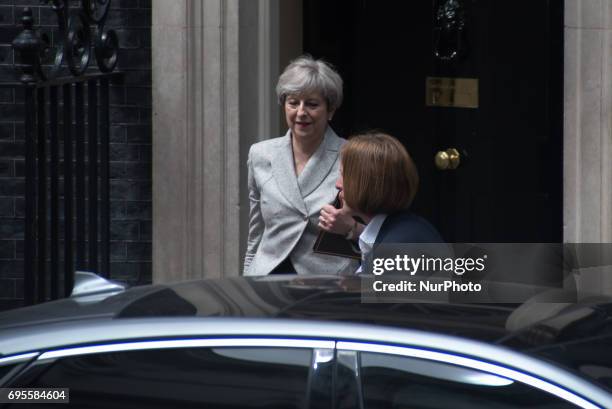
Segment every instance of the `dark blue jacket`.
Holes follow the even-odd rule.
[[[376,238],[375,244],[384,243],[444,243],[444,241],[433,225],[423,218],[409,211],[404,211],[387,216]]]

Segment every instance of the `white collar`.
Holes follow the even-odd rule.
[[[378,214],[372,218],[370,222],[368,223],[363,231],[359,237],[359,243],[363,242],[369,244],[374,244],[380,230],[387,216],[386,214]]]
[[[363,231],[359,237],[359,246],[361,251],[362,257],[362,265],[366,255],[372,251],[375,242],[381,228],[387,216],[386,214],[378,214],[372,218]],[[359,273],[363,270],[361,264],[355,273]]]

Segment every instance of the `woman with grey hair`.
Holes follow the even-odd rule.
[[[313,247],[318,234],[318,216],[322,207],[333,202],[337,194],[335,186],[339,163],[338,156],[340,148],[346,141],[337,136],[328,124],[342,101],[342,78],[327,62],[303,55],[289,64],[281,75],[276,88],[279,103],[284,109],[288,130],[284,136],[263,141],[251,146],[248,158],[248,183],[250,207],[250,218],[247,248],[244,263],[244,275],[251,276],[288,273],[307,274],[341,274],[355,271],[355,262],[347,258],[313,253]],[[349,216],[338,215],[337,226],[346,225],[348,230],[353,223]]]

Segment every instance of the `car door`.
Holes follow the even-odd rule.
[[[494,408],[500,409],[521,408],[599,408],[581,395],[535,376],[503,366],[446,352],[437,352],[426,349],[353,342],[337,342],[339,390],[335,393],[339,408],[388,409],[413,408],[442,409],[447,408],[465,409]],[[347,384],[352,388],[352,400],[346,400]]]
[[[233,408],[298,409],[331,407],[331,370],[333,363],[333,342],[267,339],[177,339],[173,340],[122,343],[72,348],[45,352],[26,370],[4,387],[18,388],[69,388],[70,407],[99,409],[128,408],[218,408],[229,409]],[[41,408],[57,406],[38,401],[35,406]],[[8,408],[24,406],[8,404]]]

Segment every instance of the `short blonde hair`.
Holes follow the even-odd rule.
[[[342,146],[341,157],[344,199],[349,207],[366,214],[378,214],[382,213],[391,214],[408,208],[412,202],[418,189],[419,179],[416,167],[412,159],[402,144],[392,136],[377,131],[352,136],[347,143]]]

